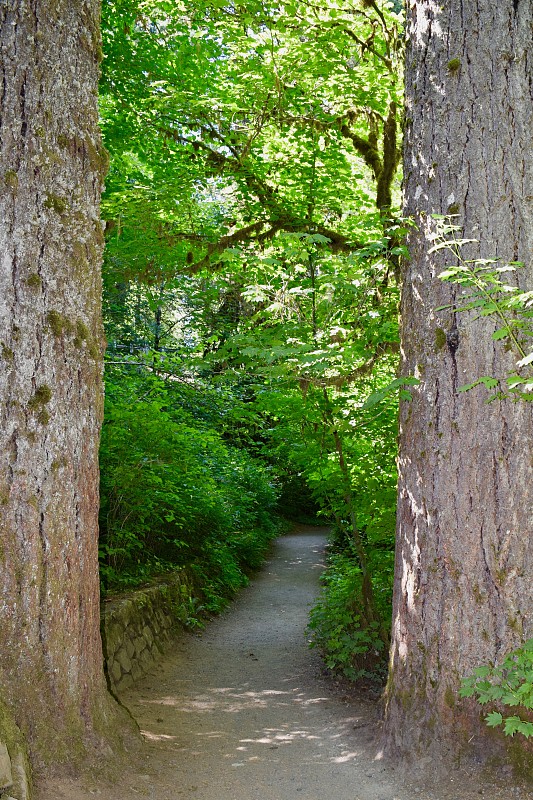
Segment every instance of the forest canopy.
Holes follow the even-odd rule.
[[[404,227],[398,211],[401,138],[403,24],[400,3],[225,3],[105,2],[103,9],[104,56],[100,100],[104,140],[111,158],[103,204],[107,240],[104,268],[104,308],[107,338],[106,411],[101,455],[102,481],[101,544],[102,572],[109,587],[140,579],[173,563],[213,561],[221,550],[238,571],[242,537],[257,535],[261,544],[275,531],[272,512],[312,519],[319,513],[335,523],[341,602],[351,608],[349,626],[362,631],[353,651],[379,650],[382,665],[388,639],[396,485],[395,453],[397,402],[413,380],[396,378],[398,284]],[[329,661],[353,676],[365,673],[366,664],[350,650],[339,648]],[[327,626],[339,612],[320,607],[312,622],[318,644],[327,648]],[[204,500],[198,502],[188,489],[191,480]],[[247,494],[242,495],[242,469],[247,477]]]

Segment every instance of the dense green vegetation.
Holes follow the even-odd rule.
[[[195,397],[204,387],[167,384],[156,375],[135,375],[127,381],[114,382],[117,376],[110,370],[107,381],[107,403],[101,450],[102,483],[101,536],[102,577],[109,586],[126,585],[176,565],[192,564],[204,571],[214,586],[220,585],[223,594],[235,591],[245,582],[246,572],[259,566],[268,538],[277,531],[272,516],[278,495],[269,469],[244,450],[226,442],[209,417],[221,413],[218,398],[209,397],[209,389],[205,390],[200,409],[194,405]]]
[[[402,22],[398,2],[247,4],[108,1],[103,8],[104,54],[101,103],[103,132],[111,160],[102,210],[107,223],[104,311],[109,345],[106,370],[107,403],[102,445],[102,572],[106,586],[115,589],[177,564],[194,563],[227,594],[243,583],[247,569],[257,566],[269,537],[276,531],[275,514],[313,518],[318,512],[334,524],[334,553],[312,624],[316,644],[325,651],[329,665],[353,677],[381,670],[389,632],[396,480],[395,465],[397,399],[406,387],[395,376],[398,347],[397,310],[402,227],[393,206],[399,190]],[[335,634],[349,617],[340,646]]]
[[[279,530],[278,516],[312,520],[319,514],[331,524],[333,530],[322,593],[310,617],[309,634],[330,668],[353,680],[385,677],[390,629],[396,496],[397,406],[416,379],[396,379],[399,344],[397,319],[405,221],[398,214],[402,115],[403,3],[398,0],[293,0],[232,5],[222,0],[194,0],[188,4],[163,0],[108,0],[104,2],[104,63],[101,99],[104,138],[112,158],[103,208],[107,224],[104,303],[108,340],[106,420],[102,444],[102,573],[107,587],[122,587],[179,564],[194,564],[207,588],[208,606],[215,609],[245,582],[248,571],[259,565],[270,538]],[[485,387],[490,399],[531,399],[531,293],[518,290],[511,275],[521,264],[465,258],[463,235],[453,216],[437,218],[434,250],[445,249],[451,262],[440,278],[457,285],[453,309],[497,318],[499,326],[492,337],[514,353],[516,366],[508,375],[482,376],[459,391]],[[464,683],[463,695],[531,708],[529,642],[497,668],[482,667]],[[517,715],[504,717],[498,707],[487,716],[488,724],[531,735],[531,722]]]

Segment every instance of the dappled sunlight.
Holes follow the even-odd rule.
[[[305,565],[305,570],[317,570],[324,571],[324,551],[318,548],[311,551],[317,557],[317,561],[310,563],[307,554],[305,558],[301,557],[293,559],[286,559],[283,563],[289,567],[297,567]]]
[[[304,707],[315,705],[327,701],[327,697],[309,697],[297,688],[291,690],[267,689],[253,691],[244,687],[240,689],[225,687],[210,689],[205,693],[190,697],[175,695],[168,695],[163,697],[140,700],[140,704],[172,706],[185,713],[198,713],[218,711],[229,713],[236,713],[252,709],[298,704]]]
[[[352,752],[347,752],[343,753],[339,756],[331,759],[332,763],[346,763],[355,759],[361,756],[361,751],[356,751]]]
[[[144,738],[150,741],[175,741],[177,737],[172,735],[164,734],[158,734],[148,731],[141,729],[140,732],[143,737]]]
[[[192,696],[168,695],[140,700],[142,705],[160,708],[165,720],[158,718],[158,723],[175,726],[175,712],[183,715],[184,733],[179,737],[147,730],[142,731],[144,738],[153,742],[165,742],[194,757],[201,757],[210,752],[216,751],[220,757],[231,761],[232,768],[267,762],[279,763],[285,756],[300,759],[303,763],[341,765],[350,763],[363,755],[363,750],[350,745],[349,736],[361,721],[361,716],[347,716],[338,720],[335,725],[325,724],[320,710],[322,705],[328,703],[328,698],[320,695],[313,696],[297,687],[285,690],[274,688],[253,689],[247,684],[241,687],[208,687],[200,694]],[[202,718],[220,714],[243,715],[237,730],[230,728],[225,731],[218,728],[202,729]],[[277,726],[258,726],[257,722],[265,715],[265,721],[279,715],[279,708],[284,708],[288,720]],[[291,707],[296,717],[290,719]]]
[[[355,800],[353,778],[375,754],[369,752],[374,732],[367,705],[353,706],[324,680],[319,656],[308,648],[304,632],[307,616],[305,610],[318,583],[306,556],[297,552],[304,542],[280,541],[281,556],[258,581],[254,591],[261,599],[256,606],[251,593],[207,631],[187,639],[163,669],[160,681],[153,680],[134,701],[145,740],[151,751],[190,777],[190,786],[181,786],[181,794],[207,800],[288,800],[292,797],[313,800],[330,796],[322,787],[342,786],[343,790],[335,795],[340,800]],[[318,566],[318,554],[313,553],[309,561]]]
[[[331,744],[339,743],[346,736],[346,730],[340,731],[321,726],[303,728],[297,725],[287,723],[277,728],[271,728],[267,727],[257,732],[257,736],[240,739],[236,750],[246,756],[247,761],[257,760],[259,752],[263,758],[268,756],[268,751],[282,750],[293,745],[311,744],[313,749],[305,748],[305,760],[314,762],[318,760],[322,763],[343,764],[358,758],[362,754],[361,750],[342,748],[338,754],[333,756],[325,756],[324,745],[328,751]]]
[[[307,730],[288,730],[289,725],[285,727],[288,729],[265,729],[263,733],[267,734],[257,738],[240,739],[243,744],[267,744],[271,745],[276,744],[280,745],[290,743],[297,739],[317,740],[321,737],[311,733]]]
[[[228,737],[226,731],[210,731],[206,733],[198,733],[197,736],[201,738],[210,739],[219,739]]]

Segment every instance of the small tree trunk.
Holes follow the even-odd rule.
[[[333,434],[343,483],[343,498],[350,520],[350,533],[361,571],[362,581],[361,590],[362,588],[363,610],[366,623],[378,622],[382,623],[377,610],[374,596],[371,573],[365,548],[357,523],[357,516],[348,467],[345,457],[342,439],[337,430],[333,430]],[[387,641],[387,632],[383,631],[385,641]]]
[[[98,132],[97,99],[100,48],[98,0],[18,0],[0,5],[0,185],[0,601],[0,693],[30,745],[34,765],[80,762],[89,748],[108,741],[115,729],[115,704],[106,692],[99,630],[98,533],[98,448],[102,409],[102,359],[104,344],[102,328],[100,267],[103,239],[98,203],[107,160]]]
[[[459,387],[481,376],[502,376],[512,369],[515,359],[490,337],[497,325],[472,313],[438,312],[439,307],[453,302],[456,291],[437,279],[446,261],[431,253],[432,213],[456,213],[466,236],[481,240],[467,255],[525,261],[526,267],[518,277],[531,290],[533,283],[532,45],[533,5],[525,0],[452,0],[444,5],[433,0],[417,0],[408,6],[407,99],[407,134],[405,150],[406,211],[419,225],[410,237],[411,261],[405,276],[402,304],[403,375],[416,375],[421,381],[401,410],[399,506],[392,646],[385,737],[388,752],[416,755],[422,749],[469,754],[484,750],[486,729],[479,706],[457,698],[461,679],[479,665],[496,662],[533,633],[533,549],[532,545],[533,469],[533,404],[506,400],[486,404],[487,394],[481,389],[460,394]]]
[[[363,605],[363,612],[366,623],[378,623],[381,639],[386,643],[389,639],[388,632],[380,615],[375,600],[371,572],[366,551],[357,522],[357,513],[351,485],[351,480],[348,466],[345,455],[342,437],[336,427],[328,391],[324,387],[323,392],[324,406],[323,417],[325,429],[331,431],[333,437],[338,458],[339,468],[342,476],[343,494],[343,499],[350,521],[350,535],[360,567],[362,580],[361,586]]]

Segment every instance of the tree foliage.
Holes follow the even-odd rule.
[[[526,401],[532,399],[533,379],[531,372],[533,361],[532,343],[533,333],[533,291],[524,291],[512,281],[515,272],[525,266],[523,262],[513,262],[503,263],[499,258],[467,258],[464,251],[465,246],[479,243],[477,239],[461,238],[461,228],[453,217],[435,215],[437,227],[433,252],[444,249],[452,262],[438,276],[443,280],[459,287],[459,293],[453,308],[458,312],[474,312],[475,317],[489,317],[494,319],[496,326],[491,339],[502,343],[514,356],[515,362],[507,376],[478,376],[473,382],[461,387],[459,391],[467,391],[482,384],[487,390],[499,389],[489,399],[502,399],[509,396]]]
[[[104,136],[112,157],[103,209],[108,223],[104,282],[110,378],[118,385],[158,381],[157,397],[132,405],[145,388],[120,396],[111,388],[102,450],[104,547],[109,570],[119,555],[113,542],[130,528],[132,558],[145,539],[153,542],[155,558],[194,558],[209,545],[201,531],[219,529],[234,511],[216,501],[220,478],[233,497],[237,514],[242,495],[238,469],[228,476],[228,457],[264,476],[265,463],[277,473],[283,497],[302,495],[302,507],[318,509],[335,522],[338,543],[360,575],[361,631],[370,625],[386,644],[389,626],[387,604],[375,598],[386,583],[389,594],[395,495],[395,419],[398,395],[409,381],[396,381],[398,276],[403,228],[396,214],[400,137],[402,21],[398,4],[380,1],[233,5],[222,2],[167,3],[112,0],[103,4],[104,62],[101,97]],[[191,411],[190,393],[218,399],[205,420],[206,403]],[[187,480],[173,464],[179,456],[187,466]],[[253,487],[257,502],[264,504],[259,476]],[[136,473],[142,468],[147,490],[140,493]],[[188,503],[199,515],[189,519]],[[186,483],[200,487],[198,498]]]

